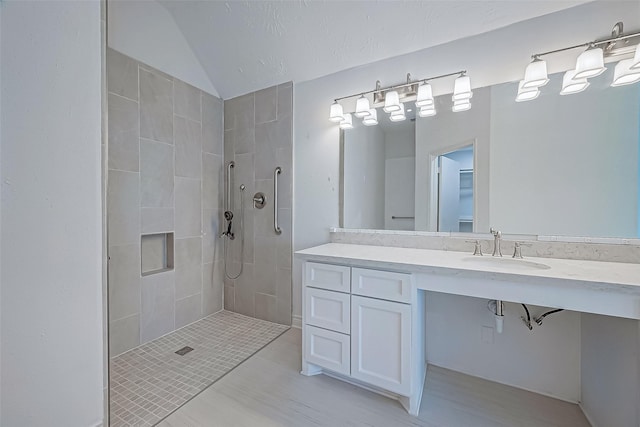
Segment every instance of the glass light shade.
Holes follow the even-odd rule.
[[[630,67],[630,69],[634,70],[636,69],[640,69],[640,44],[638,44],[637,48],[636,46],[635,54],[633,59],[632,64]]]
[[[356,110],[354,114],[355,116],[359,118],[363,118],[368,115],[369,115],[370,107],[369,100],[364,95],[357,99],[356,106]]]
[[[472,95],[470,84],[470,78],[467,76],[460,76],[455,80],[454,85],[453,102],[458,101],[470,99]]]
[[[590,84],[585,78],[581,79],[575,79],[576,70],[569,70],[564,74],[562,88],[559,95],[565,95],[577,93],[585,90]]]
[[[436,115],[436,110],[434,105],[430,105],[432,106],[421,107],[418,113],[419,117],[427,117]]]
[[[633,63],[633,59],[621,60],[616,66],[615,65],[613,82],[610,86],[620,86],[635,83],[640,81],[640,68],[634,70],[630,68]]]
[[[416,106],[421,108],[427,106],[433,105],[434,101],[431,84],[425,83],[427,84],[420,85],[418,88],[417,96],[415,104]]]
[[[390,119],[393,123],[394,122],[402,121],[406,119],[405,113],[404,104],[400,104],[400,109],[391,113],[390,115]]]
[[[468,100],[455,101],[453,105],[452,110],[454,112],[460,112],[468,110],[471,108],[471,104],[469,100],[467,99]]]
[[[342,129],[351,129],[353,128],[352,119],[352,115],[349,113],[348,113],[344,115],[344,120],[340,122],[339,126],[341,130]]]
[[[400,105],[399,96],[397,91],[390,91],[385,94],[385,103],[383,109],[385,113],[391,113],[400,110]]]
[[[378,124],[377,115],[377,110],[373,109],[370,109],[368,115],[364,117],[363,122],[364,126],[371,126],[376,125]]]
[[[603,50],[600,48],[593,48],[585,51],[580,54],[577,59],[574,79],[582,79],[594,77],[602,74],[605,70],[604,63]]]
[[[524,80],[520,80],[518,87],[518,92],[516,98],[516,102],[520,102],[527,101],[535,99],[539,96],[540,92],[538,88],[523,88]]]
[[[343,109],[341,104],[339,104],[336,100],[331,106],[330,111],[330,115],[329,120],[333,122],[341,122],[344,118]]]
[[[525,71],[525,75],[523,81],[523,88],[528,89],[541,87],[545,85],[549,82],[547,71],[546,61],[538,59],[534,59],[527,67]]]

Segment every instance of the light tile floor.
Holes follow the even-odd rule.
[[[132,426],[151,426],[157,423],[284,332],[289,327],[225,311],[221,311],[183,328],[116,357],[111,360],[110,381],[110,423],[111,427]],[[182,357],[174,353],[185,346],[195,349]]]

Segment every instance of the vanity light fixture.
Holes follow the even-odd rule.
[[[576,62],[576,66],[574,78],[577,79],[590,78],[595,77],[603,73],[606,69],[604,66],[604,53],[602,48],[597,48],[593,47],[586,50],[579,55]]]
[[[454,84],[454,90],[453,94],[452,99],[454,103],[458,101],[467,100],[471,98],[472,94],[470,82],[470,78],[463,73],[459,77],[455,79]]]
[[[339,122],[343,121],[344,117],[342,105],[337,102],[337,99],[331,106],[329,120],[333,122],[339,123]]]
[[[370,115],[365,116],[363,120],[363,124],[366,126],[371,126],[376,125],[378,124],[377,115],[377,110],[375,109],[370,109],[369,114]]]
[[[469,110],[471,108],[471,104],[468,98],[463,100],[457,101],[454,102],[452,109],[453,112],[461,112]]]
[[[392,113],[400,110],[401,106],[398,91],[393,90],[386,93],[384,106],[383,111],[387,113]]]
[[[577,57],[575,70],[567,71],[563,77],[562,89],[560,94],[565,95],[581,92],[588,87],[589,83],[586,79],[595,77],[601,74],[606,70],[604,63],[619,61],[614,70],[614,80],[611,86],[619,86],[637,82],[635,70],[640,70],[640,31],[624,34],[622,21],[614,25],[610,37],[532,55],[532,61],[525,70],[525,76],[518,86],[518,93],[515,101],[524,101],[537,98],[539,93],[527,91],[545,85],[548,81],[546,61],[542,60],[541,57],[557,53],[580,48],[587,48]]]
[[[566,95],[573,94],[584,91],[590,84],[586,78],[578,79],[575,78],[576,70],[569,70],[564,74],[563,79],[562,88],[559,95]]]
[[[354,114],[355,116],[359,118],[363,118],[369,115],[370,110],[370,106],[368,98],[366,98],[363,93],[356,103],[356,110]]]
[[[339,125],[340,129],[352,129],[353,127],[352,120],[352,116],[350,113],[346,113],[345,115],[344,113],[344,118],[340,123]]]
[[[431,86],[428,82],[419,86],[418,89],[415,105],[420,108],[434,105],[434,99]]]
[[[463,111],[471,108],[469,100],[472,96],[470,81],[465,70],[463,70],[419,80],[412,80],[411,75],[407,74],[406,83],[399,84],[383,88],[378,80],[375,89],[335,99],[330,110],[330,120],[339,123],[341,129],[351,129],[353,125],[351,114],[345,113],[340,102],[345,99],[357,97],[354,115],[363,120],[363,124],[370,126],[378,124],[376,108],[382,107],[383,111],[390,114],[390,121],[402,121],[406,119],[404,102],[414,101],[419,109],[418,117],[428,117],[436,114],[435,103],[432,86],[429,81],[456,76],[457,78],[454,84],[455,111]]]
[[[538,57],[534,56],[532,61],[525,70],[525,75],[522,86],[525,89],[530,89],[537,88],[541,87],[545,85],[549,82],[547,70],[547,66],[546,61],[542,60]]]
[[[631,65],[633,64],[633,59],[627,59],[619,62],[616,66],[614,70],[614,74],[613,83],[610,85],[613,87],[621,86],[635,83],[640,81],[640,68],[636,69],[631,69]]]
[[[522,102],[531,100],[535,99],[539,96],[540,92],[538,87],[528,88],[524,87],[525,80],[520,80],[518,87],[518,92],[516,98],[516,102]]]

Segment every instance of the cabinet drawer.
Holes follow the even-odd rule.
[[[313,287],[349,293],[350,291],[350,267],[319,263],[307,262],[305,265],[305,285]]]
[[[312,288],[305,288],[305,322],[311,325],[340,332],[348,335],[350,331],[350,295],[342,293]]]
[[[411,274],[373,270],[358,268],[352,268],[352,292],[353,294],[406,303],[410,303],[411,299]]]
[[[306,361],[321,367],[346,375],[350,375],[350,336],[336,332],[305,325],[305,357]]]

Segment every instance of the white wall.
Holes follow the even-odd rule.
[[[162,5],[154,0],[135,1],[131,0],[108,0],[108,46],[131,57],[190,84],[212,95],[219,96],[217,91],[171,15]],[[221,42],[212,39],[211,43]]]
[[[380,79],[383,86],[402,83],[407,72],[412,72],[416,79],[464,69],[468,71],[474,88],[521,79],[531,54],[558,47],[579,43],[608,35],[613,24],[624,19],[626,28],[640,28],[640,4],[635,1],[620,2],[598,1],[537,18],[473,37],[366,65],[309,81],[296,84],[294,104],[294,141],[295,187],[294,250],[328,242],[329,228],[338,226],[339,198],[338,194],[339,160],[339,128],[328,120],[329,107],[334,98],[374,88],[376,79]],[[575,51],[565,56],[556,54],[547,66],[551,73],[569,69],[575,65]],[[300,288],[301,282],[301,264],[297,259],[294,263],[294,315],[301,314]],[[450,82],[445,80],[446,86],[434,83],[435,95],[450,91]],[[345,103],[345,109],[354,108]]]
[[[101,64],[100,2],[96,1],[58,1],[40,2],[2,1],[1,46],[1,178],[2,192],[0,277],[2,329],[1,379],[2,405],[0,424],[4,426],[93,426],[103,423],[103,387],[101,205]]]
[[[384,216],[385,186],[385,136],[380,127],[358,124],[354,129],[346,131],[344,135],[344,215],[344,228],[350,228],[379,229],[384,228],[385,220]]]
[[[505,303],[504,330],[502,334],[496,334],[493,313],[487,309],[487,300],[432,292],[426,292],[426,337],[427,361],[432,364],[498,382],[529,390],[573,402],[580,401],[580,313],[566,311],[548,316],[541,326],[535,326],[531,332],[519,318],[526,314],[520,304]],[[528,305],[532,317],[547,312],[548,308]],[[488,328],[494,342],[483,342],[483,328]]]
[[[581,366],[582,378],[582,408],[594,427],[621,426],[640,426],[640,354],[640,321],[588,314],[582,314],[582,362]]]

